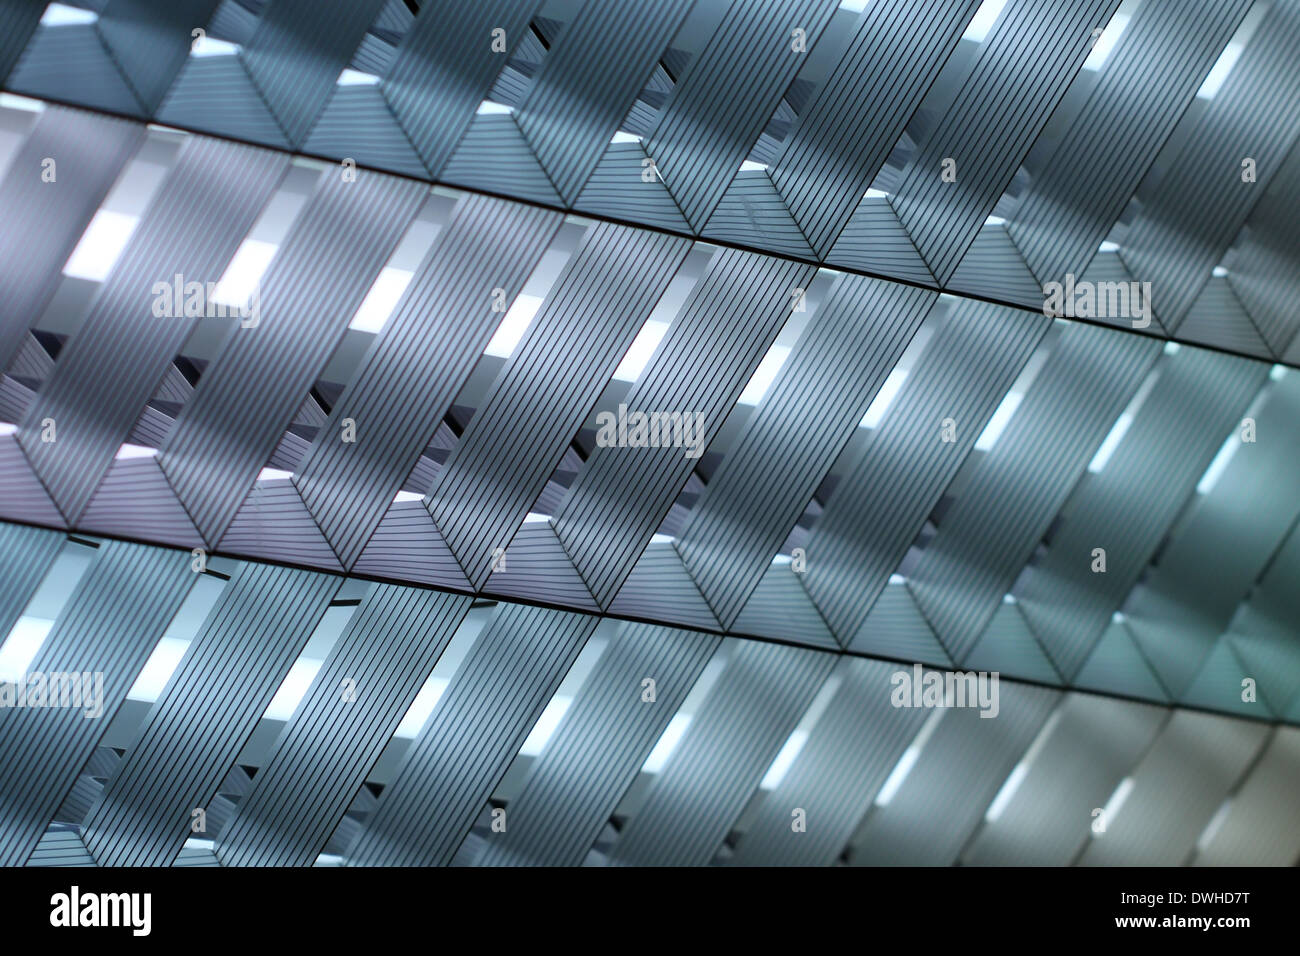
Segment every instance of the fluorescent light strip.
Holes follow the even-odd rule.
[[[1229,435],[1197,484],[1196,491],[1198,495],[1207,495],[1211,493],[1242,443],[1239,436],[1235,432]]]
[[[899,790],[916,763],[930,737],[946,711],[944,708],[935,708],[926,719],[913,743],[908,747],[874,799],[874,805],[882,807],[888,805]]]
[[[29,666],[45,642],[54,624],[53,620],[23,615],[18,618],[6,639],[0,647],[0,682],[24,682]]]
[[[791,349],[783,345],[773,345],[762,360],[738,400],[738,404],[754,406],[758,405],[773,383],[781,368],[790,355]]]
[[[1196,848],[1198,853],[1204,852],[1212,841],[1228,817],[1232,806],[1232,797],[1225,799],[1207,825],[1197,841]]]
[[[127,443],[123,443],[115,455],[115,460],[123,460],[156,457],[159,453],[159,449]]]
[[[991,451],[1003,432],[1009,424],[1024,396],[1021,392],[1011,391],[1004,398],[975,444],[975,449],[981,451]]]
[[[573,702],[573,697],[556,695],[550,701],[521,747],[519,755],[538,757],[543,751],[547,743],[559,727],[565,714]]]
[[[1098,249],[1098,253],[1114,253],[1119,251],[1120,247],[1117,243],[1107,240],[1100,242]]]
[[[370,86],[379,84],[382,80],[379,76],[372,74],[345,68],[340,74],[336,82],[337,86]]]
[[[521,293],[513,302],[484,352],[485,355],[507,358],[511,356],[532,323],[543,302],[541,297]]]
[[[889,194],[883,191],[873,188],[869,188],[864,194],[863,199],[869,199],[873,198],[880,199],[887,199]]]
[[[1256,3],[1250,10],[1217,60],[1195,96],[1200,99],[1213,99],[1222,87],[1265,15],[1268,5],[1264,3]]]
[[[394,503],[408,501],[419,501],[423,499],[423,495],[416,493],[405,491],[398,491],[396,495],[393,499]]]
[[[858,427],[872,429],[878,427],[887,411],[908,377],[908,371],[900,368],[896,368],[891,371],[860,422]]]
[[[821,717],[842,683],[842,679],[837,675],[831,677],[825,682],[796,728],[785,743],[760,783],[760,789],[769,791],[778,787],[808,739],[817,722]]]
[[[290,671],[263,715],[264,719],[287,721],[291,718],[310,688],[323,664],[323,659],[299,658],[292,666]]]
[[[213,297],[215,302],[242,308],[248,305],[255,290],[274,257],[279,246],[261,240],[247,239],[240,246],[214,290]]]
[[[669,323],[653,320],[649,320],[643,325],[613,376],[614,380],[632,383],[638,379],[661,342],[669,327]]]
[[[739,171],[747,171],[766,170],[769,168],[766,164],[754,162],[749,160],[743,160]]]
[[[970,40],[980,44],[984,41],[995,24],[1005,5],[1008,0],[984,0],[967,27],[963,34],[963,39]]]
[[[998,820],[1020,787],[1059,721],[1062,710],[1058,707],[1050,716],[1023,757],[1006,780],[986,812],[985,821],[992,823]]]
[[[621,130],[614,133],[610,144],[631,143],[638,143],[642,142],[642,137]]]
[[[449,684],[448,677],[430,676],[426,681],[396,730],[395,736],[404,739],[415,739],[427,721]]]
[[[839,9],[857,13],[862,13],[872,0],[840,0]]]
[[[155,648],[128,694],[128,699],[151,703],[156,701],[161,695],[171,677],[182,660],[191,642],[180,638],[164,636]]]
[[[1115,818],[1134,788],[1136,782],[1130,777],[1125,777],[1119,784],[1103,808],[1102,816],[1106,827],[1111,828]],[[1094,837],[1097,832],[1093,831]]]
[[[1160,374],[1157,369],[1147,375],[1139,389],[1121,414],[1090,462],[1087,470],[1091,473],[1098,473],[1102,471],[1114,453],[1148,397],[1151,393]]]
[[[0,422],[0,436],[7,436],[15,434],[18,430],[18,426],[14,423]]]
[[[24,96],[0,92],[0,107],[34,113],[40,113],[44,111],[45,105],[42,101]]]
[[[236,44],[205,35],[191,44],[190,57],[205,58],[236,55],[241,51],[241,47]]]
[[[62,270],[65,275],[102,283],[111,272],[138,223],[138,217],[102,209],[97,212]]]
[[[488,100],[484,100],[479,106],[475,112],[479,115],[493,115],[514,114],[514,108],[507,105]]]
[[[91,24],[97,22],[98,16],[95,12],[59,3],[51,3],[44,12],[40,20],[41,26],[52,27]]]
[[[1098,71],[1105,63],[1129,24],[1131,20],[1133,10],[1137,5],[1136,0],[1125,0],[1099,36],[1083,65],[1084,70]]]
[[[256,480],[259,482],[264,481],[290,479],[294,473],[269,467],[264,467],[259,473]]]
[[[414,276],[412,271],[385,266],[381,271],[349,324],[349,328],[377,334],[386,324]]]

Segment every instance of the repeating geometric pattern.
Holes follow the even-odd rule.
[[[1295,862],[1300,826],[1284,785],[1300,767],[1300,491],[1300,74],[1300,0],[1032,0],[663,2],[355,2],[323,17],[308,0],[0,1],[0,634],[49,623],[36,663],[111,672],[105,723],[0,709],[0,764],[30,769],[1,786],[0,863],[91,859],[103,865],[918,863]],[[1000,719],[887,707],[891,673],[911,665],[1002,674]],[[1114,840],[1093,839],[1087,811],[1132,788]],[[163,646],[184,648],[153,697],[132,688]],[[673,440],[637,448],[633,417],[676,422]],[[819,830],[791,841],[790,806],[818,816]],[[616,688],[658,681],[654,710]],[[342,709],[335,690],[348,679],[374,691]],[[283,688],[306,680],[295,706],[272,720]],[[205,809],[207,842],[186,839],[192,809]],[[43,583],[75,570],[59,608]],[[1083,746],[1098,751],[1085,771],[1062,756]],[[1161,798],[1183,785],[1195,790],[1172,811]]]

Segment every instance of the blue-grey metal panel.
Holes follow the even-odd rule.
[[[612,863],[645,866],[706,865],[723,843],[729,829],[830,672],[836,657],[807,649],[728,639],[717,653],[726,654],[726,664],[699,711],[693,717],[663,769],[656,776],[644,803],[628,822],[610,853]]]
[[[762,806],[740,840],[730,863],[747,866],[824,866],[836,862],[867,807],[925,720],[926,712],[918,708],[898,708],[891,704],[891,678],[898,666],[875,661],[842,657],[830,679],[839,682],[837,690],[780,781],[762,797]],[[804,810],[806,830],[796,831],[792,825],[794,810]]]
[[[483,0],[469,4],[456,0],[434,0],[420,4],[418,16],[402,43],[383,87],[385,98],[432,175],[439,175],[496,78],[528,29],[529,20],[540,5],[540,0]],[[506,52],[492,52],[493,29],[503,29]]]
[[[347,66],[365,31],[374,20],[386,0],[351,0],[347,4],[330,7],[329,16],[322,16],[318,0],[276,0],[265,8],[256,31],[240,56],[259,93],[284,130],[287,141],[296,149],[304,142],[314,121],[325,105],[343,68]]]
[[[887,803],[873,806],[853,841],[850,860],[853,865],[945,866],[953,864],[997,793],[1060,700],[1060,693],[1042,688],[999,682],[997,717],[985,718],[977,707],[955,707],[944,710],[935,728]]]
[[[977,53],[970,72],[950,106],[932,123],[902,174],[892,201],[895,209],[937,279],[947,282],[1074,76],[1088,55],[1091,29],[1108,21],[1120,0],[1046,0],[1042,2],[1008,4]],[[943,160],[956,160],[956,181],[944,181]]]
[[[770,388],[717,469],[679,536],[679,550],[687,567],[725,626],[730,627],[861,419],[935,299],[932,292],[863,278],[842,276],[810,321]]]
[[[572,203],[601,158],[612,136],[648,78],[694,0],[660,0],[649,14],[639,0],[602,0],[584,5],[555,41],[517,112],[518,124],[564,202]]]
[[[506,547],[528,510],[687,253],[690,241],[599,223],[590,228],[455,447],[427,498],[429,510],[472,584],[481,588],[489,573],[495,549]]]
[[[8,635],[32,596],[39,586],[65,539],[63,535],[53,531],[4,523],[0,525],[0,635]]]
[[[1072,324],[1061,330],[1048,358],[992,448],[975,456],[968,468],[968,479],[939,523],[937,535],[926,546],[908,581],[920,609],[956,662],[962,663],[1104,438],[1160,353],[1159,343],[1142,337],[1118,334],[1098,327]]]
[[[495,289],[503,290],[506,303],[514,299],[561,222],[558,214],[478,196],[461,198],[382,330],[377,335],[296,473],[293,482],[346,568],[353,565],[481,355],[502,317],[491,309]],[[357,424],[357,441],[345,444],[339,440],[342,419],[351,417]]]
[[[780,100],[781,96],[804,62],[804,54],[795,51],[794,29],[803,30],[807,49],[812,49],[837,8],[836,0],[751,0],[729,8],[723,21],[673,88],[655,127],[644,143],[647,151],[694,230],[702,229]]]
[[[57,676],[83,675],[81,706],[0,707],[0,805],[0,865],[21,865],[35,848],[62,800],[67,794],[195,580],[188,553],[122,542],[105,542],[29,666],[27,676],[44,675],[50,687]],[[86,677],[95,685],[92,693],[84,682]]]
[[[192,398],[182,409],[158,461],[208,542],[219,541],[367,292],[427,194],[428,186],[367,172],[349,182],[336,170],[325,170],[314,198],[298,217],[261,282],[261,314],[255,326],[234,328],[201,378]]]
[[[1197,841],[1219,806],[1268,740],[1269,728],[1264,724],[1178,709],[1131,774],[1132,790],[1122,804],[1106,820],[1104,833],[1090,833],[1091,838],[1077,861],[1079,865],[1121,866],[1138,865],[1175,866],[1188,862]]]
[[[839,59],[802,112],[772,168],[771,177],[819,258],[826,255],[901,135],[906,124],[979,5],[979,0],[944,0],[919,6],[909,0],[889,0],[869,4],[841,35],[831,29],[819,45],[832,47]]]
[[[1100,471],[1086,473],[1062,509],[1063,523],[1053,531],[1046,553],[1030,567],[1029,574],[1015,592],[1021,611],[1063,675],[1072,680],[1176,518],[1217,450],[1265,379],[1267,369],[1258,363],[1185,347],[1177,353],[1163,357],[1154,370],[1155,382]],[[1106,549],[1105,573],[1092,571],[1094,547]]]
[[[717,646],[717,637],[651,625],[624,624],[609,643],[529,775],[521,793],[507,804],[508,826],[504,834],[493,834],[487,850],[475,861],[476,865],[579,865]],[[643,680],[655,681],[655,700],[644,700]]]
[[[1034,166],[1029,186],[1006,229],[1039,281],[1061,281],[1067,272],[1080,276],[1138,186],[1139,181],[1193,100],[1193,96],[1250,6],[1252,0],[1145,0],[1132,11],[1132,18],[1098,74],[1081,72],[1076,88],[1095,80],[1085,104],[1073,115],[1053,151]]]
[[[1052,715],[1021,764],[1005,786],[1016,786],[1009,796],[998,796],[1003,805],[991,819],[987,819],[961,860],[969,865],[1068,866],[1088,839],[1096,819],[1092,810],[1104,807],[1123,778],[1134,767],[1169,715],[1165,709],[1071,692]]]
[[[175,861],[192,830],[194,810],[206,808],[327,608],[342,578],[294,569],[244,563],[235,571],[126,751],[126,755],[83,824],[83,840],[101,866],[166,866]],[[172,555],[188,569],[188,554]]]
[[[439,700],[433,714],[405,754],[392,782],[385,787],[376,809],[346,856],[351,865],[427,866],[448,864],[493,790],[596,625],[597,617],[524,606],[501,604]]]
[[[726,248],[713,256],[655,353],[620,404],[629,412],[694,415],[695,458],[684,447],[595,447],[556,515],[556,531],[601,606],[608,605],[712,440],[790,313],[793,289],[805,289],[816,274],[811,267]],[[610,501],[619,501],[620,508],[610,509]]]
[[[61,270],[108,192],[140,142],[144,132],[138,124],[49,105],[37,120],[35,126],[0,178],[0,220],[6,225],[0,232],[0,301],[6,303],[0,317],[0,368],[7,366],[22,344],[29,328],[35,325],[62,279]],[[55,182],[42,182],[43,160],[54,159]],[[95,149],[85,149],[86,142],[95,142]]]
[[[803,581],[837,637],[846,642],[854,636],[941,495],[1050,323],[1043,317],[984,304],[956,303],[942,325],[936,329],[856,463],[851,463],[814,528],[807,550],[808,570]],[[942,442],[943,420],[955,421],[956,442]]]
[[[279,183],[289,163],[284,155],[205,138],[189,137],[72,338],[61,351],[51,376],[41,387],[18,434],[21,445],[61,510],[75,523],[139,415],[201,318],[175,314],[160,318],[155,307],[161,299],[170,313],[188,297],[184,290],[189,283],[216,284]],[[56,421],[57,441],[42,441],[43,420]]]
[[[308,866],[314,861],[395,730],[471,605],[468,597],[392,585],[377,585],[354,613],[303,700],[268,753],[249,790],[236,807],[234,817],[215,841],[216,856],[226,866]]]

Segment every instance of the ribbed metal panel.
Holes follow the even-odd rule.
[[[699,712],[695,714],[664,768],[656,776],[644,803],[629,821],[610,853],[612,863],[651,866],[708,864],[764,774],[830,672],[836,658],[816,651],[728,639],[718,653],[726,653],[726,664]]]
[[[830,679],[841,682],[838,689],[779,783],[762,797],[762,804],[738,845],[731,863],[746,866],[822,866],[834,863],[850,839],[866,808],[926,719],[926,711],[916,708],[892,707],[890,678],[898,666],[881,662],[842,658]],[[791,825],[796,808],[805,812],[807,829],[797,833]]]
[[[226,866],[308,866],[314,861],[392,735],[470,606],[469,597],[378,584],[353,615],[304,699],[271,748],[249,791],[236,807],[234,817],[215,842],[216,856]]]
[[[6,523],[0,525],[0,635],[8,635],[42,580],[65,540],[64,536],[56,532]]]
[[[1050,323],[1042,317],[983,304],[958,304],[929,342],[866,447],[862,460],[843,477],[818,521],[808,545],[808,568],[804,583],[838,637],[846,642],[854,635],[925,520]],[[952,417],[957,427],[955,443],[941,441],[942,421]]]
[[[473,585],[480,588],[489,574],[495,549],[505,547],[652,309],[690,248],[689,241],[600,223],[588,231],[525,334],[453,450],[427,500],[430,512]]]
[[[725,19],[673,89],[652,134],[645,141],[646,149],[694,230],[702,229],[792,80],[805,61],[804,55],[793,51],[793,30],[805,31],[807,49],[811,50],[837,8],[837,0],[755,0],[729,9]]]
[[[791,312],[792,290],[805,288],[816,274],[811,267],[728,249],[715,254],[652,358],[622,402],[629,414],[663,412],[696,415],[695,436],[701,449],[706,449]],[[596,447],[571,488],[556,518],[556,531],[601,606],[607,606],[698,462],[681,447]],[[616,511],[608,506],[613,499],[623,503]]]
[[[505,301],[512,302],[561,222],[557,214],[477,196],[462,198],[382,330],[378,334],[296,473],[293,482],[346,568],[353,565],[422,451],[426,447],[501,320],[501,314],[491,309],[494,290],[503,289]],[[357,442],[344,444],[339,438],[344,417],[357,422]]]
[[[353,182],[344,181],[338,170],[324,171],[317,193],[297,219],[267,271],[262,284],[260,320],[255,327],[233,329],[218,356],[200,380],[192,400],[183,407],[159,462],[208,542],[218,542],[361,302],[428,192],[424,185],[364,172]]]
[[[557,40],[554,49],[548,53],[517,113],[518,124],[564,202],[572,203],[601,158],[612,137],[694,0],[661,0],[648,18],[644,6],[636,0],[607,0],[583,6]],[[634,20],[639,28],[628,29]]]
[[[262,14],[257,30],[240,57],[259,93],[284,130],[287,141],[296,149],[304,142],[314,121],[333,91],[340,73],[349,63],[366,30],[374,20],[386,0],[351,0],[347,4],[331,7],[328,16],[322,16],[318,0],[275,0]]]
[[[1134,767],[1170,713],[1160,708],[1079,694],[1068,694],[1042,731],[1048,736],[1034,742],[1037,753],[995,819],[986,821],[961,860],[969,865],[1064,866],[1070,863],[1091,834],[1095,808],[1104,808],[1122,779]]]
[[[484,593],[554,604],[595,612],[600,610],[549,523],[531,522],[521,527],[509,544],[505,566],[492,573],[484,589]]]
[[[96,25],[106,48],[138,101],[143,115],[152,115],[181,70],[191,50],[193,28],[207,26],[219,4],[219,0],[169,0],[165,5],[149,0],[108,0]]]
[[[950,107],[935,120],[902,175],[892,204],[937,279],[946,283],[995,204],[1089,51],[1089,34],[1094,25],[1107,23],[1119,0],[1051,0],[1047,2],[1009,4],[980,49],[970,73]],[[942,164],[945,157],[956,160],[956,182],[944,182]]]
[[[1197,866],[1292,866],[1300,855],[1300,803],[1295,800],[1295,782],[1300,773],[1300,730],[1279,726],[1273,733],[1264,751],[1246,779],[1232,795],[1226,817],[1191,862]]]
[[[1170,539],[1160,550],[1159,558],[1124,606],[1129,626],[1175,699],[1180,699],[1219,636],[1226,631],[1240,603],[1283,542],[1285,534],[1300,513],[1300,500],[1295,493],[1295,462],[1300,459],[1300,376],[1292,373],[1279,381],[1268,383],[1255,416],[1257,435],[1269,438],[1240,444],[1212,488],[1194,497]],[[1241,436],[1239,424],[1230,435]]]
[[[1274,356],[1283,356],[1300,334],[1300,277],[1294,263],[1294,251],[1300,247],[1300,223],[1293,211],[1300,208],[1300,140],[1292,148],[1288,158],[1249,217],[1231,252],[1232,270],[1227,282]]]
[[[1077,861],[1079,865],[1119,866],[1136,865],[1175,866],[1185,862],[1194,849],[1197,840],[1224,799],[1268,739],[1268,726],[1253,722],[1188,711],[1176,711],[1132,774],[1133,787],[1125,802],[1106,821],[1106,833],[1093,836]]]
[[[6,367],[23,342],[29,328],[37,322],[62,279],[61,270],[106,195],[140,142],[144,131],[136,124],[52,106],[46,108],[0,179],[0,221],[6,225],[0,233],[0,301],[6,303],[0,321],[0,368]],[[48,158],[55,161],[56,182],[42,183],[42,161]],[[95,149],[85,149],[86,142],[96,143]]]
[[[507,805],[508,827],[504,834],[493,834],[487,850],[475,861],[477,865],[526,865],[571,866],[579,865],[717,646],[717,637],[657,626],[627,624],[613,637],[530,773],[521,793]],[[644,702],[642,681],[647,678],[655,680],[655,701]]]
[[[1191,104],[1196,91],[1251,4],[1250,0],[1149,0],[1137,6],[1120,39],[1101,70],[1087,100],[1052,153],[1034,171],[1030,186],[1007,229],[1035,275],[1042,281],[1061,281],[1066,273],[1081,275],[1170,133]]]
[[[83,840],[101,866],[168,866],[175,861],[192,830],[192,810],[206,808],[325,611],[341,578],[293,569],[246,563],[234,572],[176,670],[131,743],[124,758],[83,825]],[[188,569],[188,555],[173,556]]]
[[[1300,42],[1300,10],[1294,4],[1271,4],[1247,46],[1212,99],[1198,102],[1204,108],[1188,114],[1175,139],[1184,145],[1155,182],[1143,184],[1141,210],[1121,245],[1121,254],[1130,271],[1141,280],[1152,282],[1153,310],[1167,328],[1178,328],[1213,266],[1217,264],[1300,134],[1300,72],[1291,68]],[[1248,156],[1256,161],[1259,183],[1242,183],[1242,159]]]
[[[1053,534],[1047,553],[1032,568],[1017,596],[1020,608],[1065,678],[1072,679],[1166,534],[1222,442],[1222,436],[1232,429],[1266,377],[1262,365],[1194,349],[1183,349],[1156,365],[1156,381],[1104,466],[1099,472],[1086,474],[1062,509],[1068,518]],[[1092,572],[1092,551],[1099,546],[1106,550],[1106,573]]]
[[[998,716],[984,719],[979,709],[971,707],[946,709],[907,774],[885,806],[874,806],[854,839],[850,859],[853,865],[945,866],[953,864],[1009,774],[1062,696],[1055,691],[1000,682]]]
[[[94,749],[195,580],[188,554],[121,542],[105,542],[27,670],[27,674],[102,674],[102,714],[87,716],[94,706],[0,708],[0,794],[0,866],[22,865],[33,850]]]
[[[937,536],[929,542],[908,581],[917,603],[956,662],[962,663],[1094,454],[1160,352],[1159,343],[1135,336],[1118,336],[1101,328],[1072,324],[1062,330],[1046,362],[993,447],[975,458],[954,504],[942,515]]]
[[[426,866],[447,864],[485,806],[488,797],[596,625],[598,618],[523,606],[500,605],[443,694],[429,720],[406,753],[393,781],[383,790],[378,806],[346,858],[352,865]]]
[[[6,0],[0,7],[0,81],[4,81],[20,57],[36,30],[48,4],[42,0]]]
[[[772,178],[819,258],[826,255],[899,138],[906,123],[978,7],[980,0],[943,0],[920,7],[908,0],[890,0],[869,4],[845,36],[832,31],[821,43],[832,46],[839,59],[801,115],[772,169]]]
[[[420,5],[419,14],[403,42],[382,87],[387,101],[432,175],[439,175],[495,79],[522,38],[540,0],[485,0],[468,4],[457,0],[435,0]],[[506,53],[492,53],[492,29],[505,30]]]
[[[19,441],[60,509],[75,523],[139,415],[201,318],[178,315],[159,318],[153,308],[160,298],[172,312],[186,297],[171,291],[175,285],[217,283],[289,165],[285,156],[206,138],[191,138],[185,142],[178,160],[165,179],[73,337],[61,351],[51,376],[42,386],[21,427]],[[57,441],[42,442],[42,420],[52,417],[57,425]],[[168,291],[156,295],[155,283],[164,283]]]
[[[853,432],[931,306],[935,295],[923,290],[854,277],[842,277],[818,309],[769,390],[713,476],[682,531],[678,543],[683,560],[725,626],[729,628]]]

